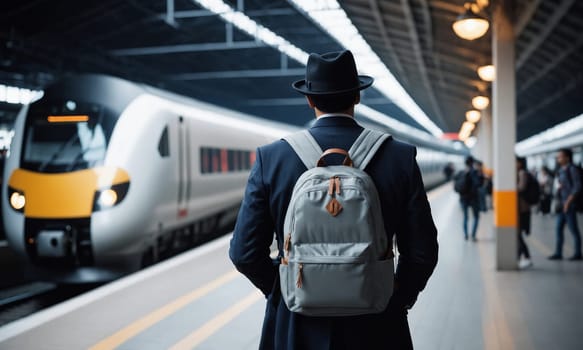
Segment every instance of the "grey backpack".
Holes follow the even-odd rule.
[[[281,292],[286,305],[291,311],[310,316],[344,316],[375,313],[384,311],[393,291],[394,269],[392,246],[385,232],[378,193],[372,179],[363,170],[388,135],[365,128],[348,152],[335,148],[322,152],[318,144],[307,130],[284,137],[308,169],[300,177],[295,184],[284,222],[284,255],[279,266]],[[344,165],[325,166],[323,158],[330,153],[345,154]]]

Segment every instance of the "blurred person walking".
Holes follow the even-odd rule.
[[[557,215],[555,251],[553,255],[549,256],[549,260],[560,260],[563,258],[564,228],[566,223],[574,238],[574,253],[568,260],[583,260],[581,248],[581,237],[577,221],[575,201],[576,196],[581,194],[582,186],[580,174],[576,167],[572,163],[572,150],[564,148],[558,151],[556,158],[559,167],[557,178],[558,178],[557,199],[557,204],[555,210]]]
[[[473,217],[473,223],[471,231],[471,239],[474,241],[478,241],[476,236],[479,222],[480,211],[480,207],[478,194],[478,190],[481,185],[480,177],[473,165],[475,159],[471,156],[467,156],[465,162],[465,169],[460,171],[456,176],[454,183],[454,189],[459,195],[460,203],[463,213],[463,225],[464,239],[468,240],[469,211],[471,210]]]

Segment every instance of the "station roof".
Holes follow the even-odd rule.
[[[140,82],[277,121],[303,125],[314,117],[301,96],[291,88],[291,83],[304,76],[304,65],[225,21],[222,17],[204,8],[194,0],[64,0],[60,1],[34,0],[25,2],[10,1],[0,5],[0,84],[39,90],[64,74],[84,72],[105,73]],[[476,72],[478,66],[491,63],[491,28],[483,38],[472,41],[461,40],[452,32],[451,25],[458,15],[464,12],[464,0],[342,0],[339,4],[365,40],[427,116],[445,133],[458,132],[473,97],[480,94],[490,96],[490,83],[480,80]],[[516,37],[516,68],[518,141],[583,113],[583,2],[572,0],[516,0],[513,24]],[[281,0],[225,0],[227,4],[307,53],[341,50],[344,46],[294,2]],[[384,94],[374,89],[366,89],[361,103],[415,127],[423,128],[412,116]],[[483,15],[492,17],[491,4],[483,9]],[[0,117],[5,123],[14,113],[4,112]]]

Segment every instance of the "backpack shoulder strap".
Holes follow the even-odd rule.
[[[364,170],[377,151],[386,139],[391,137],[389,134],[384,133],[374,130],[364,129],[355,141],[348,152],[352,160],[355,167]]]
[[[291,146],[294,151],[302,161],[308,170],[315,167],[323,152],[318,144],[308,130],[303,130],[283,137],[283,139]]]

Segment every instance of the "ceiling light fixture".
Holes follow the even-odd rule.
[[[486,66],[482,66],[477,69],[477,72],[479,76],[482,80],[490,82],[495,80],[496,73],[495,66],[493,65],[484,65]]]
[[[477,96],[472,99],[472,106],[476,109],[478,110],[482,110],[488,107],[490,102],[489,98],[485,96]]]
[[[479,38],[483,36],[487,31],[489,27],[489,23],[487,19],[475,13],[472,9],[472,3],[467,2],[464,4],[465,12],[460,15],[453,24],[452,27],[457,36],[463,39],[468,40],[474,40]]]
[[[468,122],[475,124],[481,119],[481,112],[477,110],[468,110],[465,115]]]
[[[472,132],[475,128],[475,125],[472,123],[468,121],[465,121],[462,125],[462,126],[459,133],[459,138],[461,141],[465,141],[466,140],[470,137]]]

